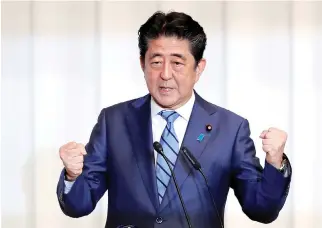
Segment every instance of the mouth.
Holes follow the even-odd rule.
[[[159,86],[160,91],[164,93],[167,93],[172,91],[174,89],[170,87],[165,87],[161,86],[160,88]]]

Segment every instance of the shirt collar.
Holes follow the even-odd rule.
[[[195,95],[193,91],[192,95],[186,104],[185,104],[179,108],[175,110],[179,115],[187,121],[189,121],[190,117],[193,107],[195,100]],[[161,107],[154,101],[153,97],[151,97],[151,116],[153,117],[157,115],[160,111],[165,110],[165,109]]]

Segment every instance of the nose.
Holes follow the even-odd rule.
[[[162,79],[165,80],[170,80],[172,77],[172,72],[171,67],[169,63],[165,63],[163,67],[163,70],[161,71],[161,75],[160,73]]]

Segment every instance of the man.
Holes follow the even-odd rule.
[[[140,63],[146,79],[149,94],[143,97],[114,105],[102,110],[94,127],[88,143],[85,147],[81,143],[71,142],[61,147],[59,153],[65,167],[61,174],[57,189],[57,193],[62,212],[71,217],[81,217],[91,213],[102,196],[108,189],[108,211],[106,227],[113,228],[122,225],[134,225],[139,228],[162,227],[189,227],[169,169],[163,158],[153,148],[153,142],[159,142],[173,169],[192,227],[213,228],[220,228],[224,215],[225,205],[229,188],[233,189],[243,211],[250,219],[263,223],[270,223],[276,219],[286,200],[291,178],[291,166],[284,152],[287,136],[284,131],[274,128],[265,129],[260,136],[263,143],[263,150],[266,154],[265,167],[261,167],[259,161],[256,157],[254,144],[250,136],[250,128],[247,120],[225,109],[207,102],[194,91],[194,87],[205,67],[207,61],[202,57],[206,44],[206,36],[201,26],[188,15],[176,12],[165,14],[158,11],[139,29]],[[188,161],[179,148],[185,146],[200,163],[203,171],[209,182],[210,191],[214,197],[215,207],[204,180]],[[219,217],[216,211],[216,206],[219,212]]]

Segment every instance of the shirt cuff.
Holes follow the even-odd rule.
[[[291,167],[287,158],[286,161],[285,167],[283,172],[283,176],[286,178],[288,178],[291,174]]]
[[[64,180],[65,185],[64,190],[64,194],[68,194],[70,191],[74,183],[74,181],[70,181]]]

